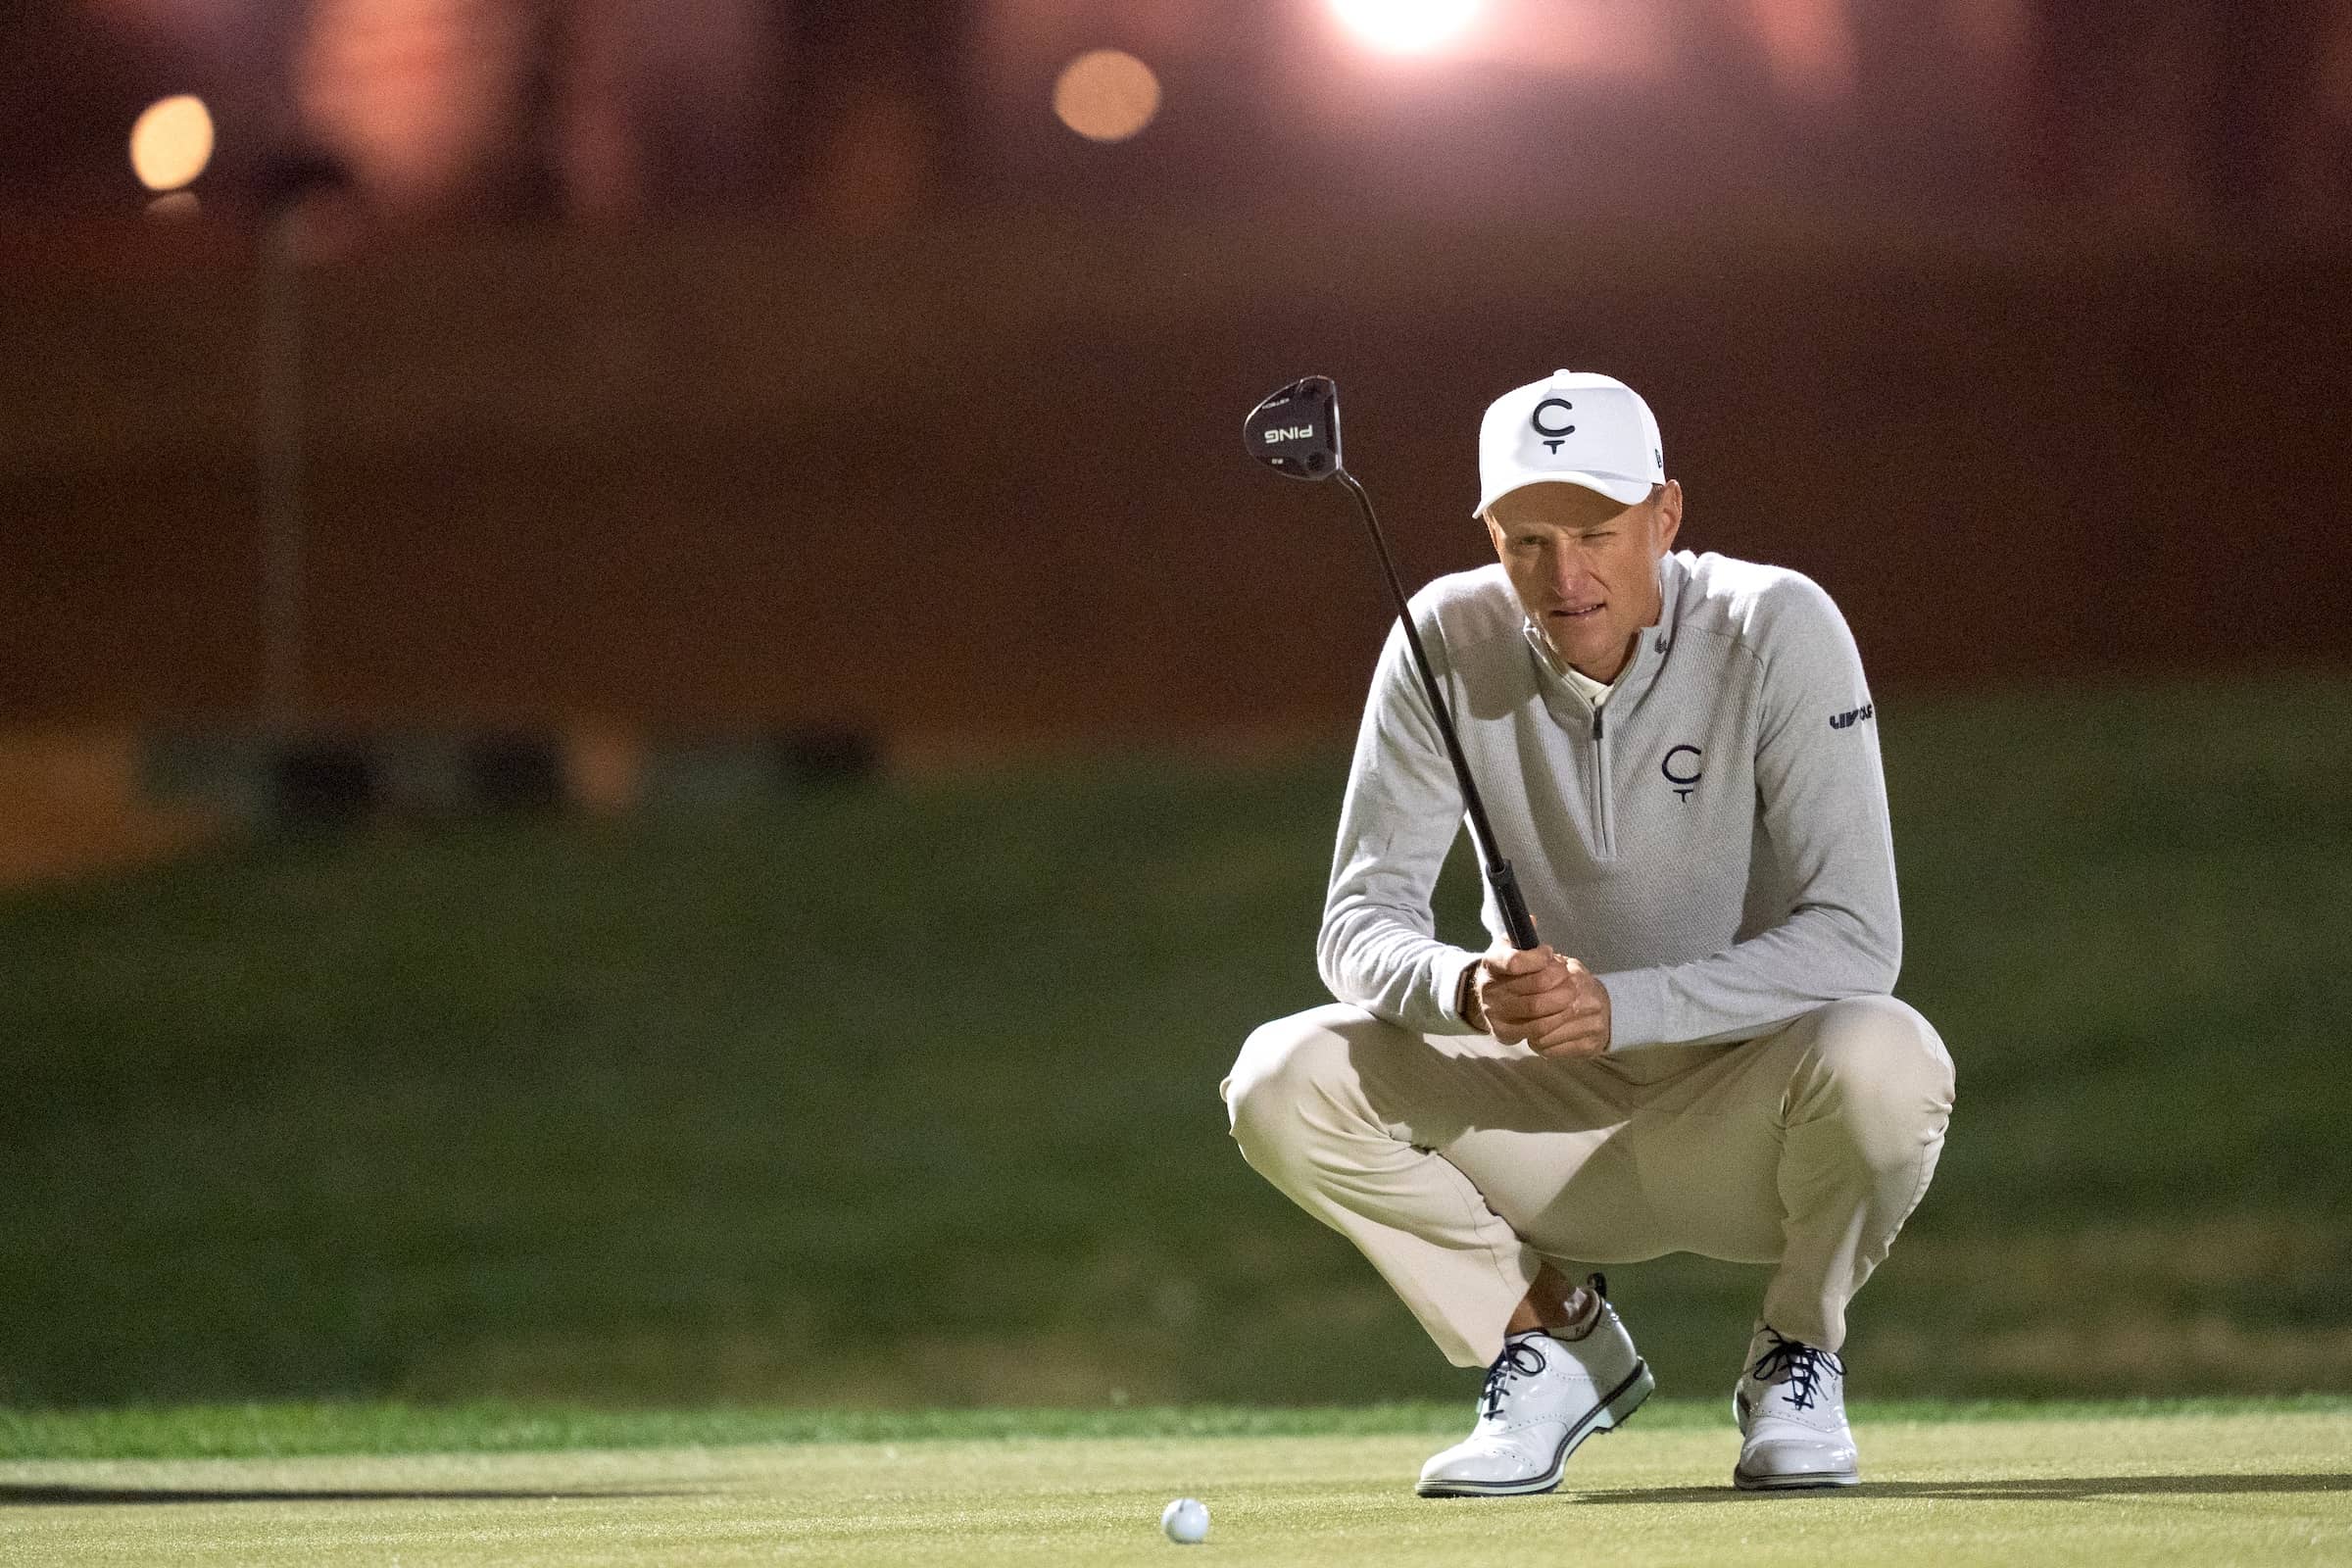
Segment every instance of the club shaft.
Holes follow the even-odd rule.
[[[1540,939],[1519,890],[1510,863],[1499,853],[1451,719],[1449,708],[1419,637],[1409,604],[1366,491],[1344,467],[1333,474],[1354,498],[1374,545],[1406,640],[1462,794],[1475,848],[1514,947],[1523,950],[1538,947]]]

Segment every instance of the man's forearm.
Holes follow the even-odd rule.
[[[1900,966],[1900,929],[1891,911],[1874,928],[1847,911],[1817,906],[1799,911],[1785,923],[1710,957],[1687,963],[1617,971],[1598,977],[1610,996],[1613,1023],[1611,1053],[1668,1044],[1719,1044],[1755,1038],[1828,1003],[1852,996],[1889,993]]]
[[[1459,1014],[1461,976],[1475,965],[1477,955],[1442,941],[1394,910],[1343,901],[1327,912],[1317,949],[1318,971],[1334,998],[1417,1032],[1435,1034],[1477,1033]]]

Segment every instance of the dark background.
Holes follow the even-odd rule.
[[[1822,225],[1728,236],[1696,223],[1632,243],[1538,225],[1351,224],[1345,214],[1207,215],[1164,235],[1139,220],[971,220],[906,240],[701,226],[620,236],[529,230],[451,237],[330,265],[313,281],[309,699],[320,714],[382,721],[437,713],[856,720],[912,749],[1236,732],[1326,736],[1346,729],[1387,612],[1348,509],[1336,495],[1274,484],[1241,458],[1239,417],[1263,391],[1310,368],[1340,378],[1349,450],[1416,577],[1479,561],[1470,432],[1488,397],[1565,363],[1622,372],[1651,399],[1691,508],[1684,545],[1799,564],[1838,595],[1881,682],[1900,687],[2141,670],[2230,669],[2352,653],[2330,587],[2352,575],[2333,498],[2345,492],[2343,270],[2328,251],[2141,236],[1972,245]],[[11,445],[0,700],[16,717],[235,715],[252,708],[261,659],[247,275],[180,231],[139,237],[172,257],[104,273],[27,257],[5,338]]]
[[[1693,509],[1689,544],[1799,564],[1838,595],[1882,682],[1911,684],[2341,658],[2352,637],[2319,586],[2343,578],[2345,224],[2352,209],[2352,12],[2329,4],[2102,6],[1922,0],[1489,7],[1461,44],[1423,58],[1369,51],[1319,2],[1160,8],[1102,3],[565,5],[357,0],[302,5],[48,4],[20,8],[1,38],[0,239],[11,289],[0,343],[0,713],[24,721],[251,715],[262,701],[262,240],[289,159],[329,160],[296,204],[305,594],[300,707],[314,718],[700,716],[860,722],[908,754],[1173,733],[1327,734],[1345,726],[1384,614],[1334,498],[1273,487],[1238,461],[1238,416],[1269,386],[1312,368],[1340,378],[1351,447],[1416,576],[1476,563],[1469,432],[1488,398],[1560,365],[1620,373],[1652,400]],[[140,104],[191,87],[216,97],[220,145],[193,217],[142,219],[122,140]],[[1081,47],[1133,48],[1160,74],[1160,115],[1131,141],[1087,142],[1052,118],[1054,74]]]

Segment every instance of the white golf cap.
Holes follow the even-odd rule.
[[[1474,514],[1483,516],[1497,499],[1529,484],[1562,481],[1583,486],[1629,506],[1643,500],[1653,485],[1664,482],[1661,440],[1655,417],[1643,400],[1624,383],[1604,374],[1561,369],[1548,378],[1514,389],[1494,401],[1485,412],[1480,438],[1481,499]]]

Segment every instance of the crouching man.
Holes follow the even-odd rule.
[[[1399,631],[1390,635],[1364,714],[1343,811],[1317,957],[1336,1004],[1269,1024],[1250,1036],[1223,1088],[1235,1137],[1252,1167],[1361,1250],[1455,1365],[1489,1367],[1471,1436],[1423,1467],[1422,1495],[1498,1495],[1551,1491],[1580,1441],[1625,1420],[1651,1391],[1651,1377],[1595,1275],[1574,1284],[1562,1264],[1632,1262],[1678,1250],[1774,1266],[1735,1385],[1741,1444],[1732,1479],[1744,1490],[1852,1485],[1860,1470],[1842,1400],[1847,1306],[1930,1184],[1953,1101],[1953,1066],[1932,1025],[1891,995],[1901,952],[1893,855],[1873,706],[1848,627],[1824,590],[1792,570],[1672,549],[1685,508],[1645,402],[1611,377],[1563,371],[1494,401],[1481,426],[1479,508],[1500,564],[1432,582],[1411,603],[1472,770],[1545,946],[1514,952],[1490,892],[1485,955],[1436,941],[1430,895],[1462,817],[1462,799]]]

